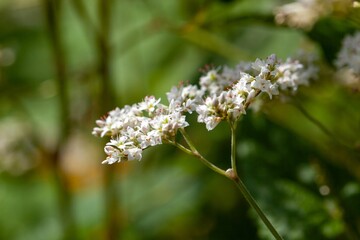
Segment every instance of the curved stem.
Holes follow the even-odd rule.
[[[167,140],[166,143],[170,144],[178,148],[184,152],[190,155],[193,155],[193,152],[192,151],[181,144],[177,142],[169,140]]]
[[[179,129],[186,142],[190,148],[189,149],[178,143],[174,141],[168,140],[167,142],[177,147],[186,153],[196,157],[201,160],[204,164],[214,171],[232,180],[236,185],[246,200],[249,204],[256,212],[266,226],[272,234],[276,240],[281,240],[283,239],[268,219],[244,184],[239,177],[237,172],[236,163],[236,123],[229,122],[231,130],[231,164],[232,168],[226,171],[219,168],[210,162],[206,159],[199,153],[187,134],[184,129]]]
[[[196,148],[192,142],[189,136],[185,130],[184,129],[180,129],[180,132],[184,138],[186,142],[189,146],[192,151],[194,152],[198,152]]]
[[[200,154],[184,129],[180,129],[180,131],[186,142],[190,148],[191,149],[188,149],[177,143],[175,143],[175,147],[176,146],[182,150],[184,151],[185,150],[180,147],[181,146],[186,149],[185,152],[198,158],[201,162],[214,171],[220,174],[220,175],[227,176],[226,172],[222,169],[213,164],[205,158]]]

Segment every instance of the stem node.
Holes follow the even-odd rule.
[[[232,168],[228,168],[230,169],[227,169],[225,173],[228,178],[230,178],[230,179],[235,181],[237,179],[237,175],[236,174]]]

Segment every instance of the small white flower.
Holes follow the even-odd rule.
[[[105,144],[108,146],[114,147],[118,149],[120,150],[118,151],[123,151],[127,148],[133,145],[133,142],[126,136],[118,136],[114,139],[111,139],[109,143]]]
[[[218,73],[218,70],[213,70],[208,71],[206,75],[201,77],[199,82],[201,89],[203,92],[208,94],[209,95],[216,95],[223,91],[226,86],[228,86],[228,82],[225,77],[221,74]]]
[[[252,63],[252,68],[256,70],[261,74],[258,75],[265,75],[270,72],[269,67],[269,66],[266,62],[266,61],[258,59],[257,58],[253,64]]]
[[[211,70],[209,71],[208,71],[206,75],[201,77],[199,82],[201,86],[205,86],[206,87],[211,85],[216,82],[219,78],[219,76],[216,70]]]
[[[233,83],[237,82],[240,77],[240,71],[241,73],[240,67],[241,69],[242,65],[239,65],[233,69],[227,66],[224,66],[222,72],[222,77],[224,80],[224,84],[227,85],[231,85]]]
[[[193,85],[189,85],[187,86],[173,87],[170,92],[167,93],[167,97],[169,102],[170,102],[169,106],[169,110],[172,111],[188,112],[191,113],[195,110],[197,103],[202,100],[201,99],[203,94],[203,91],[199,90],[197,86]]]
[[[236,121],[239,118],[241,114],[246,114],[244,106],[245,99],[243,96],[243,95],[236,94],[236,90],[234,93],[234,90],[231,90],[228,95],[227,105],[227,109],[226,109],[229,120],[230,118],[232,121]]]
[[[207,130],[209,130],[209,131],[214,129],[222,120],[220,117],[214,116],[209,116],[207,117],[206,117],[204,122],[206,126]]]
[[[145,97],[144,101],[139,103],[139,108],[140,110],[144,110],[150,113],[152,113],[154,112],[156,108],[155,108],[158,103],[159,103],[161,99],[157,99],[153,96],[148,96],[146,97]]]
[[[105,153],[108,155],[106,159],[101,163],[103,164],[107,163],[108,164],[112,164],[118,162],[120,162],[122,158],[122,155],[119,150],[113,147],[107,145],[104,149]]]
[[[128,160],[141,160],[142,156],[142,149],[135,147],[134,148],[130,148],[124,151],[124,155],[126,156]]]
[[[303,51],[298,54],[298,60],[296,60],[289,58],[284,62],[279,64],[278,69],[277,82],[281,90],[292,90],[293,92],[297,90],[298,86],[304,85],[308,85],[311,79],[316,79],[318,71],[318,68],[314,64],[315,58],[313,55],[304,53]]]
[[[237,94],[241,95],[245,95],[249,94],[252,89],[251,86],[251,82],[255,81],[255,78],[249,74],[241,72],[243,73],[240,74],[240,78],[239,80],[234,86],[234,92],[235,90]]]
[[[345,67],[343,68],[348,68],[352,70],[355,75],[360,75],[360,32],[356,32],[353,36],[349,35],[345,37],[342,43],[342,47],[338,54],[337,58],[335,62],[336,65],[339,69]]]
[[[278,93],[277,86],[276,84],[272,84],[270,80],[268,80],[264,79],[259,76],[257,76],[256,78],[255,76],[255,81],[251,82],[251,87],[256,90],[261,90],[259,91],[266,92],[269,96],[271,100],[272,96],[273,95],[277,95]]]
[[[184,115],[183,115],[179,112],[175,112],[167,115],[161,115],[157,116],[152,120],[151,124],[153,128],[157,130],[163,134],[167,137],[170,137],[175,136],[176,133],[179,128],[183,128],[188,126],[189,125],[186,121],[186,119]]]
[[[284,90],[288,89],[297,90],[299,80],[299,76],[298,71],[302,69],[303,65],[298,62],[294,62],[290,60],[289,60],[279,66],[279,74],[277,82],[278,82],[281,89]]]
[[[334,9],[339,8],[341,3],[341,8],[346,9],[351,8],[351,0],[344,0],[340,1],[336,0],[297,0],[297,1],[278,7],[275,11],[275,21],[279,24],[286,24],[291,27],[300,28],[308,30],[312,28],[315,23],[321,18],[326,16],[332,13]]]

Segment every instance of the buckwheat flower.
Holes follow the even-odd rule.
[[[226,108],[225,109],[227,113],[228,118],[232,121],[234,122],[238,120],[241,115],[246,113],[245,110],[244,104],[245,100],[245,97],[242,95],[237,94],[237,91],[233,89],[232,89],[228,92],[226,92],[225,99],[226,100],[225,103]]]
[[[251,86],[251,82],[255,81],[254,77],[249,74],[245,73],[246,72],[241,72],[240,74],[240,78],[238,82],[234,85],[234,92],[235,90],[237,94],[242,95],[248,95],[252,89]]]
[[[8,173],[15,176],[25,173],[36,166],[39,162],[39,153],[35,143],[32,141],[34,140],[31,136],[32,132],[29,123],[22,119],[13,117],[4,117],[0,119],[0,175],[4,172]]]
[[[224,66],[222,70],[222,77],[226,83],[223,85],[231,85],[231,84],[236,82],[240,77],[240,74],[241,70],[236,67],[234,69],[227,66]]]
[[[271,100],[272,96],[272,95],[276,95],[279,94],[278,87],[278,85],[276,84],[271,83],[271,81],[269,80],[267,80],[259,76],[255,77],[255,79],[256,80],[251,83],[251,87],[256,90],[260,90],[262,92],[266,92],[269,96]]]
[[[337,71],[335,75],[335,79],[341,84],[349,88],[354,92],[360,92],[360,77],[358,77],[349,69],[342,68]]]
[[[229,120],[233,122],[237,121],[241,115],[246,114],[246,108],[251,106],[251,105],[261,93],[266,93],[271,100],[274,95],[279,95],[281,90],[290,90],[295,91],[299,85],[306,85],[311,78],[314,78],[317,72],[309,58],[304,58],[304,65],[297,60],[288,59],[284,62],[280,60],[273,54],[264,60],[258,59],[251,63],[243,62],[237,65],[235,69],[224,67],[222,71],[220,69],[216,71],[216,78],[213,78],[211,84],[216,87],[216,91],[212,91],[209,86],[204,84],[201,86],[204,91],[204,97],[202,102],[198,103],[196,110],[198,114],[198,122],[205,123],[207,130],[213,130],[222,120]],[[234,71],[238,71],[237,75]]]
[[[217,96],[213,96],[211,97],[207,97],[204,102],[204,103],[199,105],[196,109],[196,111],[198,114],[198,122],[203,123],[205,123],[207,129],[210,130],[214,129],[217,125],[219,123],[222,121],[221,117],[217,116],[218,101]]]
[[[344,38],[341,49],[338,54],[335,64],[339,69],[342,68],[347,68],[351,70],[355,75],[360,75],[360,32],[356,32],[353,36],[349,35]]]
[[[218,96],[214,95],[206,98],[204,103],[199,105],[196,110],[198,114],[198,122],[205,123],[207,129],[210,130],[214,129],[222,120],[227,120],[236,121],[240,115],[244,113],[244,108],[243,103],[245,99],[242,95],[237,94],[237,92],[232,89],[221,92]]]
[[[209,71],[208,71],[206,75],[201,77],[199,82],[201,89],[203,92],[207,92],[210,95],[215,95],[220,93],[223,89],[223,83],[222,85],[223,79],[222,77],[219,73],[218,75],[218,70],[213,69]]]
[[[156,130],[152,130],[144,134],[140,135],[139,138],[140,145],[142,149],[145,149],[151,146],[155,146],[161,144],[162,144],[161,133],[160,131]]]
[[[112,130],[116,128],[119,128],[118,124],[119,124],[116,120],[116,115],[119,115],[116,113],[120,111],[120,109],[116,108],[116,109],[110,112],[109,113],[108,117],[107,117],[104,119],[97,120],[96,123],[99,126],[94,128],[92,134],[98,136],[103,137],[106,135],[110,135],[111,137]]]
[[[256,59],[256,61],[255,62],[251,64],[252,68],[257,71],[257,75],[258,75],[263,78],[268,78],[271,76],[275,76],[277,72],[277,66],[278,62],[277,58],[275,54],[273,54],[266,58],[266,60]]]
[[[199,82],[200,86],[208,87],[209,86],[217,82],[219,78],[219,76],[216,70],[215,69],[211,69],[213,70],[208,71],[206,75],[201,77]]]
[[[291,89],[292,90],[297,90],[299,83],[299,73],[298,75],[299,70],[303,69],[303,65],[301,64],[297,61],[293,61],[289,59],[284,63],[280,64],[278,68],[279,72],[278,80],[277,81],[281,90]]]
[[[151,124],[152,128],[157,130],[162,134],[164,138],[169,138],[174,137],[178,129],[181,128],[187,127],[189,125],[186,121],[186,117],[179,112],[174,112],[174,113],[158,115],[152,120],[150,124]]]
[[[252,66],[253,66],[253,63],[251,62],[242,61],[240,62],[235,66],[234,70],[240,73],[240,74],[243,73],[247,73],[253,75],[255,75],[256,74]]]
[[[241,74],[240,85],[243,80],[245,82],[241,84],[246,84],[244,89],[248,90],[249,86],[249,82],[251,90],[246,92],[248,93],[248,102],[257,95],[257,92],[266,92],[269,96],[271,100],[272,95],[278,95],[278,86],[275,82],[275,77],[278,73],[278,69],[277,69],[279,62],[276,55],[272,54],[265,60],[256,59],[256,61],[251,65],[253,70],[254,69],[256,73],[252,76],[249,74]]]
[[[201,92],[196,85],[187,85],[182,88],[181,97],[183,100],[190,99],[196,99],[201,98],[202,94],[202,90]]]
[[[122,158],[120,151],[118,149],[111,146],[105,146],[104,150],[107,155],[107,156],[106,160],[102,161],[103,164],[107,163],[108,164],[112,164],[118,162],[120,162]]]
[[[203,91],[199,90],[197,86],[195,85],[190,85],[184,86],[182,85],[178,87],[172,87],[170,91],[166,93],[168,101],[170,102],[170,106],[168,107],[174,107],[174,106],[179,108],[178,111],[191,113],[195,110],[196,106],[201,100],[203,93]]]
[[[133,146],[133,142],[128,140],[130,139],[126,136],[118,136],[117,138],[113,139],[111,139],[109,143],[105,144],[108,146],[110,146],[119,150],[119,151],[123,151],[127,148]]]
[[[214,129],[223,119],[215,115],[207,115],[201,116],[199,113],[198,122],[200,122],[205,123],[206,129],[209,130],[209,131]]]
[[[257,71],[259,75],[265,76],[269,73],[270,73],[269,65],[268,65],[266,61],[260,59],[256,59],[256,61],[252,64],[252,68],[256,70]]]
[[[197,121],[205,124],[208,131],[213,129],[222,121],[228,121],[234,123],[239,120],[242,115],[246,114],[246,109],[264,92],[272,99],[273,95],[278,95],[280,90],[296,89],[300,85],[306,84],[315,72],[309,60],[303,64],[299,61],[288,59],[284,62],[277,59],[275,55],[271,55],[264,60],[258,59],[254,62],[242,62],[232,69],[226,66],[216,70],[212,69],[200,78],[199,85],[181,85],[174,87],[167,93],[168,105],[160,103],[160,99],[151,96],[145,97],[143,101],[121,109],[117,108],[109,112],[107,116],[96,121],[97,127],[93,129],[93,134],[101,137],[112,136],[104,148],[107,158],[102,162],[110,164],[130,160],[141,160],[143,151],[152,146],[174,142],[178,131],[189,126],[185,116],[194,112],[198,113]]]
[[[129,149],[137,149],[133,141],[131,141],[128,137],[123,135],[124,136],[119,136],[112,139],[106,145],[104,149],[105,153],[108,155],[106,159],[102,162],[104,163],[113,164],[111,163],[119,162],[123,160],[128,160],[128,155]]]
[[[298,72],[300,81],[299,85],[304,85],[308,86],[311,79],[312,80],[316,80],[318,76],[319,69],[317,65],[315,63],[318,59],[317,55],[309,53],[303,51],[299,51],[296,55],[295,57],[303,66],[303,68]]]
[[[299,28],[308,30],[312,28],[315,23],[320,19],[334,13],[339,13],[344,15],[350,11],[353,6],[352,0],[297,0],[297,1],[281,6],[275,9],[275,21],[279,24],[286,24],[291,27]]]
[[[296,59],[289,58],[284,62],[279,64],[278,69],[277,82],[281,90],[290,90],[295,93],[299,86],[303,85],[308,86],[310,81],[317,78],[318,68],[314,63],[316,59],[315,55],[302,52],[298,52]]]
[[[278,62],[278,60],[276,54],[271,54],[270,56],[266,58],[266,62],[270,67],[271,65],[273,69],[274,67]]]
[[[108,113],[108,116],[102,118],[102,119],[95,121],[98,126],[93,129],[92,133],[93,135],[102,137],[115,135],[119,133],[121,129],[125,128],[133,123],[132,119],[136,116],[140,116],[142,114],[137,105],[135,104],[131,106],[128,106],[128,105],[121,109],[117,108],[113,110]]]
[[[156,105],[160,102],[161,99],[157,99],[153,96],[149,96],[145,97],[144,101],[139,103],[139,110],[144,110],[148,112],[149,112],[149,114],[153,113],[155,110]]]
[[[142,149],[135,147],[134,148],[130,148],[124,151],[124,154],[128,160],[141,160],[142,156]]]
[[[328,4],[321,5],[318,0],[299,0],[292,3],[286,4],[280,7],[275,10],[275,20],[278,24],[282,24],[286,23],[288,26],[293,27],[307,29],[311,29],[318,19],[323,16],[327,14],[330,10]]]
[[[131,106],[126,106],[122,109],[117,108],[109,113],[108,116],[96,122],[98,126],[94,128],[93,133],[98,136],[103,137],[106,135],[112,136],[110,140],[106,145],[104,150],[107,155],[106,160],[102,162],[110,164],[117,162],[132,160],[141,160],[143,151],[149,147],[158,145],[168,140],[173,140],[177,132],[180,128],[184,128],[189,125],[183,112],[187,112],[195,107],[188,105],[189,100],[199,99],[197,86],[188,86],[179,91],[173,89],[168,97],[175,98],[170,101],[169,106],[160,103],[160,100],[152,96],[145,97],[143,101]]]

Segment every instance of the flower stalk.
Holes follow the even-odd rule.
[[[236,123],[232,123],[230,122],[231,136],[231,169],[227,170],[227,177],[231,179],[235,184],[238,188],[248,203],[256,212],[268,229],[272,234],[276,240],[282,240],[282,238],[275,228],[266,216],[257,203],[240,178],[237,171],[236,162]]]
[[[200,78],[199,85],[182,85],[172,88],[167,94],[168,105],[161,104],[161,100],[149,95],[143,101],[121,109],[117,108],[109,112],[107,116],[95,122],[99,125],[93,129],[93,134],[101,137],[108,136],[112,137],[104,149],[108,157],[102,163],[110,164],[130,160],[141,160],[143,151],[150,147],[165,143],[171,144],[184,152],[197,158],[211,170],[232,180],[250,205],[256,212],[272,234],[276,240],[282,239],[256,202],[239,177],[236,163],[236,129],[237,123],[246,112],[250,105],[264,93],[271,99],[282,92],[295,92],[300,85],[306,85],[316,72],[309,63],[302,64],[299,60],[289,58],[285,61],[278,60],[275,55],[271,55],[265,60],[258,59],[254,62],[241,63],[233,69],[226,67],[221,71],[214,69],[209,70],[205,75]],[[195,112],[198,116],[197,121],[205,124],[208,131],[212,130],[222,121],[228,121],[231,131],[231,168],[225,171],[207,160],[197,149],[184,128],[190,125],[186,119],[187,115]],[[187,145],[176,142],[176,137],[180,133]]]
[[[175,146],[184,152],[188,154],[196,157],[203,163],[212,170],[232,180],[240,191],[248,203],[255,211],[271,233],[276,240],[281,240],[283,239],[261,209],[238,175],[237,171],[236,162],[236,122],[234,123],[229,122],[231,130],[231,168],[225,171],[216,166],[210,162],[199,153],[188,135],[184,129],[181,129],[180,131],[186,142],[190,146],[190,150],[179,143],[172,141],[167,141],[171,144]]]
[[[235,122],[233,123],[229,121],[229,123],[231,131],[231,168],[236,177],[238,176],[236,162],[236,127],[237,123]]]
[[[266,226],[276,240],[281,240],[283,239],[261,209],[244,184],[239,177],[235,173],[236,177],[231,179],[235,182],[235,184],[243,195],[246,200],[252,208],[256,211],[257,215],[261,218],[262,221]]]
[[[190,154],[196,157],[203,163],[212,170],[221,175],[226,176],[227,176],[226,171],[225,171],[222,169],[213,164],[201,155],[198,151],[188,135],[184,129],[181,129],[180,131],[186,142],[189,146],[191,150],[191,152]]]

